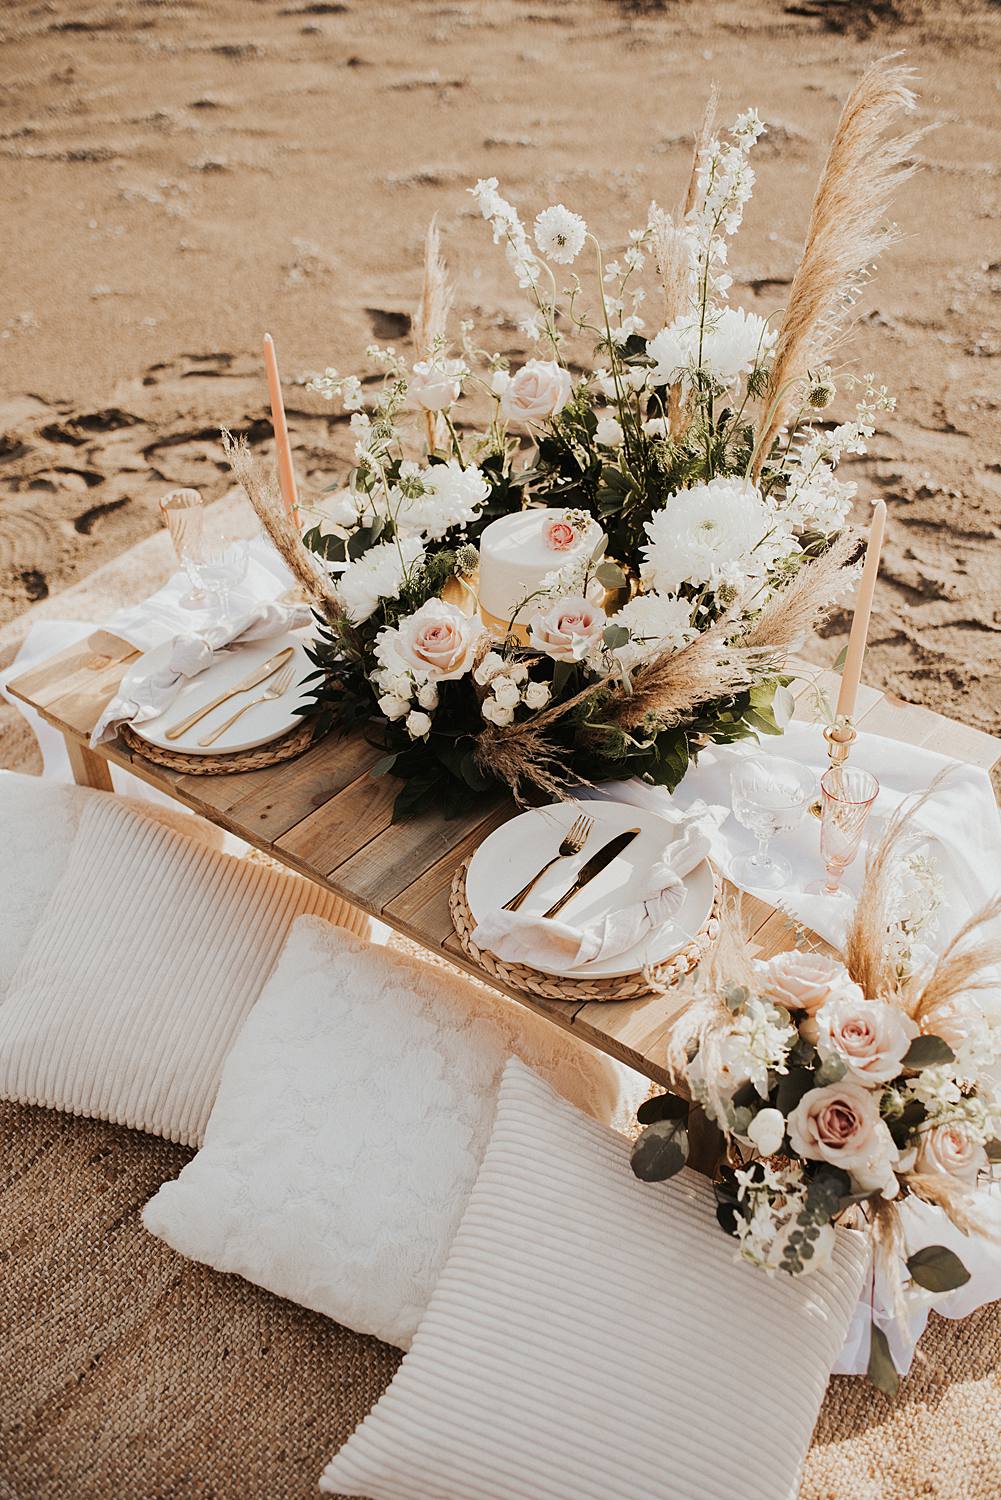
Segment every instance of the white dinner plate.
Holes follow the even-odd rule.
[[[497,828],[477,848],[466,874],[466,900],[476,921],[512,897],[555,852],[574,819],[584,812],[595,821],[582,853],[562,859],[542,877],[521,909],[542,914],[572,883],[582,865],[617,833],[638,826],[640,834],[566,906],[559,919],[580,927],[637,899],[645,873],[679,832],[675,825],[655,812],[612,801],[561,802],[526,812]],[[583,978],[622,978],[670,958],[702,930],[714,906],[714,877],[708,861],[704,860],[685,879],[685,899],[673,918],[625,952],[569,970],[539,968],[543,972]]]
[[[193,754],[211,756],[252,750],[281,737],[301,723],[301,716],[293,710],[310,700],[301,688],[302,679],[313,669],[304,651],[304,641],[309,639],[309,627],[304,631],[292,632],[238,645],[218,654],[218,660],[182,688],[167,710],[156,718],[132,726],[135,733],[158,747]],[[254,705],[208,748],[197,742],[236,711],[239,706],[261,696],[274,679],[269,678],[251,690],[227,700],[177,739],[167,740],[165,731],[201,706],[213,700],[290,644],[296,652],[288,661],[295,668],[291,684],[282,697]],[[171,650],[168,642],[146,656],[150,663]]]

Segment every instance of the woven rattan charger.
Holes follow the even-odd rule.
[[[463,951],[491,977],[505,984],[551,1000],[600,1001],[629,1000],[666,991],[694,968],[714,943],[719,931],[718,911],[720,895],[719,879],[714,870],[714,898],[711,912],[700,932],[668,959],[634,974],[616,978],[589,980],[548,975],[523,965],[505,963],[473,942],[472,933],[476,925],[466,898],[466,872],[470,862],[468,858],[457,869],[451,886],[450,909],[454,927]]]
[[[147,760],[183,774],[210,775],[245,772],[264,768],[285,762],[302,753],[313,743],[315,735],[314,725],[307,719],[280,738],[254,749],[226,754],[200,755],[165,749],[151,743],[140,736],[128,725],[122,725],[118,733],[129,750]]]

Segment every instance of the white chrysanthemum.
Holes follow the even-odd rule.
[[[350,621],[355,624],[361,624],[372,615],[382,599],[395,597],[399,591],[406,570],[423,559],[424,550],[419,537],[402,537],[397,540],[378,544],[347,566],[336,584],[338,597]]]
[[[679,649],[698,633],[691,620],[691,606],[687,601],[651,590],[636,596],[612,617],[610,623],[628,628],[632,638],[625,644],[610,653],[617,671],[631,672],[641,663],[661,651]],[[608,666],[599,647],[591,656],[589,664],[595,671],[606,671]]]
[[[585,220],[568,209],[561,203],[550,207],[539,214],[535,221],[535,242],[540,252],[549,260],[561,264],[572,264],[584,246],[587,230]]]
[[[675,593],[684,582],[698,586],[761,577],[772,551],[754,554],[774,522],[756,486],[744,479],[719,477],[676,494],[644,524],[650,542],[643,548],[645,559],[642,570],[644,578],[662,592]]]
[[[424,492],[418,497],[398,499],[394,506],[397,524],[402,535],[419,536],[431,540],[440,540],[451,528],[467,525],[476,518],[480,508],[489,496],[489,484],[476,466],[470,465],[463,469],[455,458],[431,467],[419,473]]]
[[[778,336],[759,315],[736,308],[725,307],[712,312],[701,331],[698,319],[682,314],[647,343],[647,354],[657,362],[649,378],[654,385],[673,384],[680,380],[690,382],[691,371],[701,370],[723,385],[729,385],[750,372],[770,355]]]

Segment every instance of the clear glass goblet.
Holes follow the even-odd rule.
[[[815,775],[795,762],[775,756],[758,756],[741,760],[731,771],[731,790],[732,808],[737,821],[754,834],[759,846],[755,853],[738,857],[733,864],[733,877],[740,883],[759,888],[773,889],[789,883],[793,872],[788,860],[769,853],[770,841],[778,834],[792,831],[802,820],[815,790]]]
[[[857,855],[869,815],[879,791],[879,784],[875,776],[863,770],[843,766],[830,768],[821,778],[821,816],[820,849],[826,872],[826,879],[812,883],[807,889],[812,893],[839,900],[853,899],[841,884],[844,872]]]
[[[191,488],[180,488],[167,493],[158,501],[161,519],[170,536],[178,563],[187,570],[188,557],[197,557],[202,545],[204,533],[204,506],[200,492]],[[208,601],[202,590],[194,588],[178,600],[180,606],[187,609],[204,609]]]
[[[225,537],[203,543],[197,554],[186,554],[185,565],[191,579],[215,599],[220,624],[230,620],[230,601],[232,592],[245,578],[249,563],[248,547],[243,540]]]

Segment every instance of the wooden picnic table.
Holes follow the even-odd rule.
[[[357,736],[330,735],[291,762],[240,774],[200,775],[171,771],[139,756],[118,739],[89,750],[89,734],[136,652],[124,640],[100,630],[9,684],[10,691],[63,733],[77,782],[111,790],[109,762],[120,765],[174,799],[395,929],[661,1084],[669,1083],[664,1062],[669,1031],[688,1001],[688,990],[629,1001],[591,1002],[546,1001],[488,976],[464,954],[454,933],[447,901],[453,873],[485,836],[517,811],[511,798],[485,795],[477,809],[452,820],[434,812],[393,824],[392,805],[401,784],[394,777],[368,774],[382,753]],[[910,744],[927,746],[988,770],[1001,758],[1001,740],[863,685],[857,705],[858,727]],[[763,900],[744,896],[744,908],[763,957],[790,946],[794,937],[790,920]],[[832,689],[838,679],[823,668],[804,664],[792,686],[799,717],[813,717],[814,688]]]

